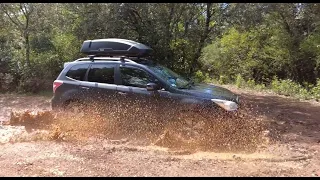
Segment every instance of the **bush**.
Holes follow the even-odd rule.
[[[7,92],[12,90],[13,88],[14,90],[14,78],[12,74],[8,73],[0,73],[0,92]]]
[[[202,71],[198,70],[195,74],[194,78],[196,82],[210,82],[210,78],[208,73],[203,73]]]
[[[299,93],[300,89],[299,85],[296,84],[292,81],[288,79],[284,80],[282,80],[274,79],[271,84],[271,88],[277,93],[281,95],[289,96],[292,95]]]
[[[236,86],[239,88],[244,87],[246,83],[245,81],[239,73],[236,78]]]
[[[19,83],[18,91],[20,92],[24,92],[37,93],[41,91],[41,90],[45,90],[45,81],[40,77],[32,77],[28,78],[22,78]]]
[[[312,95],[314,99],[319,100],[320,100],[320,79],[317,79],[317,83],[311,90]]]
[[[255,84],[255,89],[261,91],[262,90],[266,90],[267,89],[265,85],[266,84],[257,84],[256,86]]]
[[[227,84],[229,79],[228,78],[228,77],[221,75],[219,77],[218,83],[219,81],[219,84]]]
[[[306,89],[301,87],[298,94],[295,96],[301,99],[307,99],[305,100],[312,99],[312,93]]]
[[[39,65],[35,66],[32,68],[37,70],[33,70],[29,68],[26,68],[22,69],[21,74],[21,76],[19,80],[18,91],[20,92],[24,92],[37,93],[43,90],[47,90],[52,87],[52,82],[48,77],[48,75],[41,71],[36,71],[40,69],[45,69]]]
[[[271,83],[271,89],[278,94],[288,96],[292,96],[297,97],[303,99],[311,99],[312,97],[312,92],[309,91],[303,87],[299,84],[296,83],[291,80],[288,79],[284,80],[279,80],[275,77],[273,81]]]
[[[246,84],[246,86],[250,88],[255,89],[256,85],[255,81],[253,79],[249,79]]]
[[[256,83],[253,79],[249,79],[247,82],[239,73],[236,78],[236,82],[235,83],[238,88],[247,88],[259,90],[265,90],[266,88],[267,87],[263,84],[256,84]]]

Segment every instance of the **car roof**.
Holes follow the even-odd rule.
[[[95,57],[92,59],[89,57],[83,57],[85,58],[80,58],[74,61],[64,63],[64,68],[65,68],[70,64],[78,64],[97,63],[111,63],[109,62],[116,63],[123,63],[133,65],[143,66],[148,65],[156,65],[156,63],[148,59],[142,58],[124,58],[123,60],[119,59],[122,57]]]

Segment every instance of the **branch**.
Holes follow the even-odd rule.
[[[27,30],[29,22],[29,13],[28,15],[27,10],[23,3],[20,3],[20,8],[26,19],[25,30]],[[27,35],[25,34],[24,34],[25,36]]]
[[[170,8],[169,17],[167,25],[167,34],[168,32],[167,36],[170,40],[172,36],[172,30],[173,24],[171,27],[170,25],[172,21],[173,23],[174,19],[174,11],[176,6],[174,5],[176,4],[172,4],[172,6]]]
[[[22,29],[23,24],[18,20],[16,22],[10,15],[7,9],[6,9],[4,4],[1,4],[1,8],[6,15],[7,17],[8,15],[8,17],[12,23],[14,23],[21,31]],[[14,12],[13,14],[15,15]]]
[[[283,20],[285,27],[290,35],[293,35],[293,32],[292,32],[290,27],[284,16],[280,11],[279,14]]]
[[[20,8],[25,16],[25,17],[29,17],[30,15],[33,11],[34,10],[32,6],[29,6],[29,9],[28,6],[27,8],[25,4],[26,3],[20,3]],[[22,5],[22,4],[23,4],[23,8]]]
[[[29,14],[30,16],[32,12],[33,14],[34,9],[34,6],[30,5],[29,8],[28,16]]]
[[[210,26],[211,17],[212,17],[210,10],[212,6],[212,5],[211,3],[207,3],[206,15],[207,17],[206,16],[205,29],[204,35],[205,39],[206,37],[211,30],[213,28],[209,28]]]
[[[173,19],[172,25],[170,30],[172,33],[173,29],[177,28],[178,24],[178,22],[179,22],[181,17],[183,14],[185,10],[185,9],[184,5],[180,11],[181,12],[177,14],[179,15],[174,18]]]
[[[28,7],[26,7],[25,3],[20,3],[20,8],[24,15],[26,19],[25,28],[25,30],[27,30],[29,25],[30,18],[29,18],[31,13],[33,12],[33,7],[32,9],[30,5],[29,10],[28,12]],[[22,6],[23,4],[23,8]]]
[[[22,5],[23,3],[20,3],[19,5],[21,10],[25,17],[27,17],[26,11],[25,13],[23,6],[22,8]]]
[[[140,22],[144,22],[143,21],[138,11],[132,8],[130,8],[130,10],[132,14],[135,18],[138,17],[140,21]]]

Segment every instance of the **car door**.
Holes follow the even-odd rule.
[[[153,81],[148,73],[139,68],[133,66],[127,65],[120,65],[119,70],[120,79],[119,84],[117,88],[117,91],[124,96],[126,96],[123,98],[128,100],[126,101],[131,101],[131,103],[144,101],[152,96],[151,92],[147,91],[146,87],[147,83]]]
[[[161,82],[154,76],[152,74],[141,68],[130,65],[122,65],[119,67],[120,81],[117,87],[117,91],[122,94],[121,98],[123,102],[127,102],[128,106],[141,109],[146,113],[149,111],[156,112],[162,112],[164,107],[168,106],[168,104],[171,104],[172,99],[168,96],[164,95],[160,95],[166,92],[166,90],[161,88],[162,86]],[[151,82],[158,84],[161,90],[155,91],[148,91],[146,88],[147,84]]]
[[[80,87],[86,96],[86,98],[89,102],[90,103],[99,103],[99,106],[104,105],[112,104],[115,100],[116,91],[115,76],[115,70],[116,64],[108,63],[93,63],[90,67],[88,72],[87,73],[87,77],[86,81],[81,83]]]
[[[65,92],[62,98],[65,100],[75,99],[82,100],[82,89],[79,88],[82,82],[85,81],[86,74],[89,67],[89,64],[75,64],[77,65],[73,65],[66,73],[64,82],[62,87],[63,89],[60,88],[61,92]]]

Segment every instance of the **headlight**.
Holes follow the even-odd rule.
[[[237,103],[230,101],[218,99],[210,99],[224,109],[228,111],[234,111],[238,109],[238,107]]]

